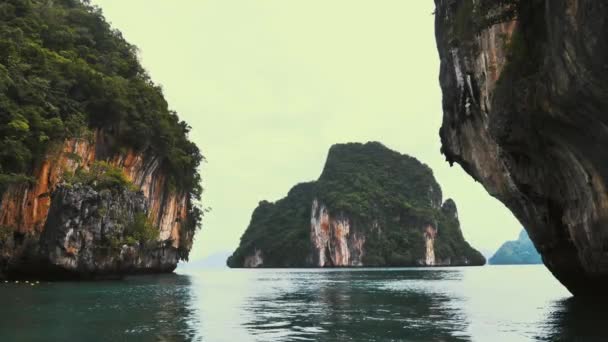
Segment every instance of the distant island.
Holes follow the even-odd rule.
[[[443,203],[441,189],[429,167],[414,158],[391,150],[376,141],[363,144],[358,143],[340,144],[331,147],[322,173],[317,181],[298,184],[291,189],[286,197],[274,203],[262,201],[254,211],[249,226],[241,238],[240,245],[226,263],[231,267],[323,267],[477,265],[485,265],[485,258],[465,241],[461,231],[455,202],[449,198]]]
[[[505,242],[489,260],[489,264],[497,265],[518,264],[542,264],[542,259],[529,237],[525,229],[522,229],[517,240]]]

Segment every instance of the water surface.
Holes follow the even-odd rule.
[[[123,281],[82,283],[0,284],[0,341],[296,341],[300,340],[337,341],[502,341],[607,340],[608,332],[603,326],[608,320],[608,306],[577,301],[541,266],[488,266],[471,268],[296,270],[181,270],[174,275],[131,277]]]

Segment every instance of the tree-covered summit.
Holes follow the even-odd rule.
[[[436,181],[430,168],[415,158],[389,149],[379,142],[369,142],[364,144],[358,143],[336,144],[330,148],[323,171],[317,182],[320,199],[332,204],[333,208],[363,215],[372,214],[377,207],[397,206],[427,208],[440,206],[442,199],[441,189]]]
[[[118,30],[111,28],[99,9],[86,1],[72,0],[5,0],[0,3],[0,194],[10,183],[26,181],[50,147],[68,138],[90,138],[94,130],[102,130],[108,139],[109,149],[116,152],[128,149],[150,152],[161,159],[172,186],[188,192],[195,199],[201,194],[200,179],[197,169],[203,158],[197,146],[186,138],[191,128],[170,110],[160,87],[152,82],[138,60],[136,47],[126,42]]]

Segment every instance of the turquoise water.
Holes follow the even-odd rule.
[[[594,340],[607,340],[600,335],[608,336],[608,329],[602,330],[608,319],[604,305],[576,301],[542,266],[487,266],[474,268],[338,270],[180,270],[174,275],[132,277],[121,281],[80,283],[0,284],[0,341],[260,341],[460,341]]]

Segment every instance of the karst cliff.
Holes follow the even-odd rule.
[[[608,175],[606,159],[608,92],[607,80],[608,26],[608,4],[599,0],[530,0],[512,1],[468,0],[435,0],[436,32],[437,45],[441,61],[440,82],[443,93],[443,124],[440,131],[443,152],[449,162],[458,164],[512,211],[526,229],[549,270],[575,295],[604,295],[608,279],[608,200],[606,186]]]
[[[196,204],[201,192],[197,167],[203,158],[198,148],[186,138],[190,128],[169,110],[160,88],[152,82],[137,60],[136,48],[125,41],[119,32],[110,27],[98,8],[77,0],[47,1],[36,0],[26,1],[14,0],[0,4],[0,278],[104,278],[136,273],[173,271],[179,260],[187,259],[202,213]]]
[[[464,240],[460,227],[455,203],[450,198],[442,202],[442,190],[435,180],[431,169],[414,158],[391,150],[376,141],[364,144],[354,143],[331,146],[322,174],[317,181],[299,184],[292,188],[286,197],[274,203],[262,201],[253,213],[250,224],[241,239],[239,247],[228,260],[229,267],[348,267],[484,265],[485,258]]]

